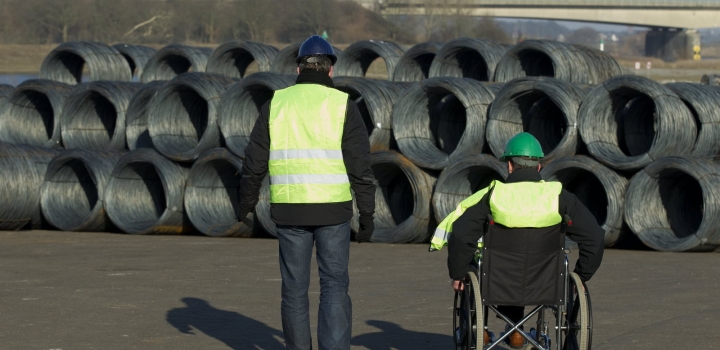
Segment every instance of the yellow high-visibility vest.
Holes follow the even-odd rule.
[[[478,204],[483,197],[493,188],[493,192],[490,198],[490,206],[491,214],[495,223],[511,228],[539,228],[548,227],[559,224],[562,220],[559,210],[559,196],[562,190],[562,184],[558,182],[520,182],[506,184],[496,180],[487,187],[479,191],[462,201],[453,212],[448,215],[437,227],[430,244],[430,251],[440,250],[447,245],[449,235],[452,234],[453,223],[470,207]],[[482,250],[483,245],[481,237],[478,243],[478,250]]]
[[[344,202],[352,200],[349,181],[342,153],[342,140],[348,97],[346,93],[317,84],[298,84],[291,87],[276,91],[270,105],[269,127],[270,141],[270,154],[268,166],[268,172],[270,179],[270,203],[287,203],[300,204]]]

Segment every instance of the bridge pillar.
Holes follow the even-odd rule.
[[[654,28],[646,34],[646,45],[645,52],[646,56],[660,58],[666,61],[673,61],[693,58],[694,50],[694,46],[700,46],[700,35],[697,30],[691,29],[661,28]]]

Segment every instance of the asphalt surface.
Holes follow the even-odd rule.
[[[279,311],[280,295],[277,243],[274,239],[229,239],[170,236],[163,237],[133,236],[118,234],[33,231],[29,232],[0,232],[0,349],[284,349]],[[589,283],[592,298],[594,322],[593,349],[720,349],[720,336],[717,331],[720,319],[720,253],[664,253],[648,251],[606,250],[604,262],[598,273]],[[390,350],[451,349],[451,313],[453,297],[446,271],[446,251],[428,253],[426,245],[353,244],[351,252],[351,294],[354,310],[352,349]],[[316,273],[311,286],[311,314],[315,323],[319,289]]]

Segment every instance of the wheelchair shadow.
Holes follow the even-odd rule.
[[[286,348],[280,340],[283,336],[282,332],[271,327],[261,322],[234,312],[217,309],[211,306],[206,300],[188,297],[181,300],[186,306],[168,311],[166,315],[166,321],[180,332],[193,335],[192,328],[201,332],[226,344],[230,349],[245,349],[281,350]]]
[[[390,322],[375,320],[365,322],[369,325],[377,328],[382,331],[357,336],[352,339],[351,344],[355,346],[362,346],[370,350],[421,350],[426,349],[430,350],[443,349],[453,349],[453,340],[450,335],[419,332],[404,329],[400,326]]]

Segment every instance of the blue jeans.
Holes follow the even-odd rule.
[[[282,297],[281,310],[283,331],[287,349],[294,350],[312,350],[312,338],[310,328],[308,288],[310,283],[310,271],[313,246],[316,245],[316,255],[319,271],[321,291],[318,318],[318,345],[321,350],[349,350],[352,324],[352,309],[351,300],[348,294],[349,280],[348,270],[350,241],[350,224],[346,223],[330,226],[278,226],[278,235],[280,254],[280,265],[282,280]]]

